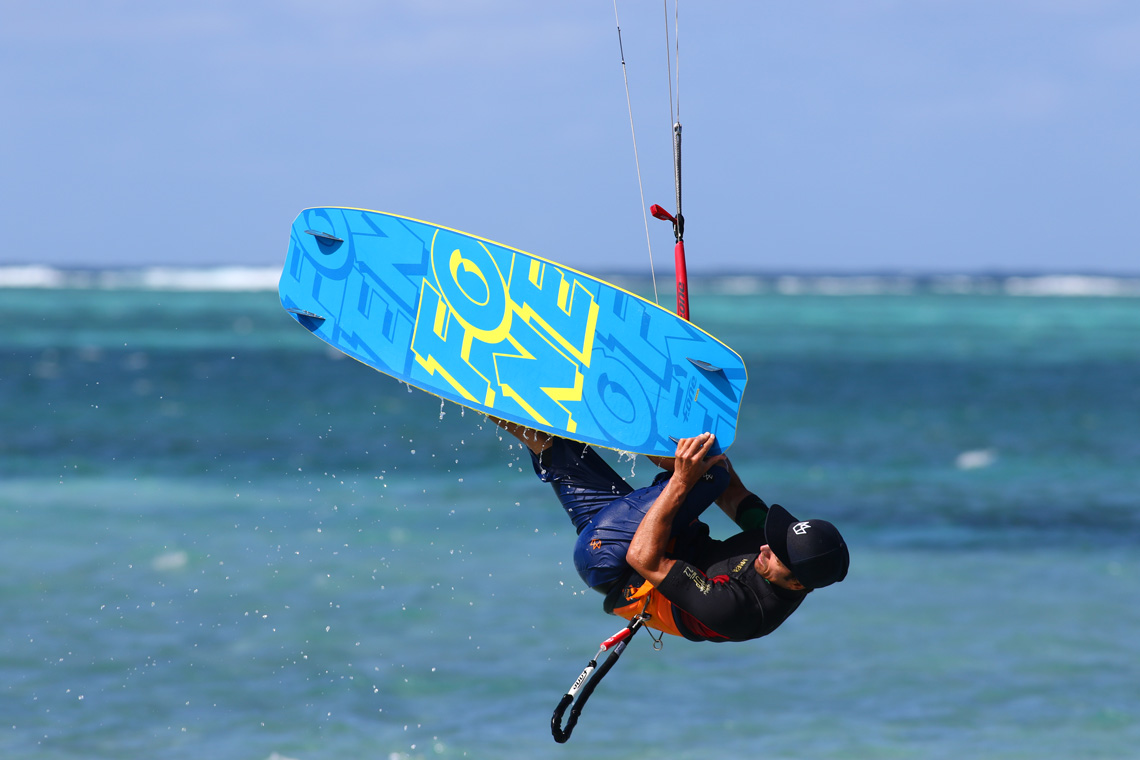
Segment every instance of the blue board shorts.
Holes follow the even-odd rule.
[[[588,445],[555,437],[551,445],[540,457],[531,453],[533,467],[540,480],[550,483],[578,533],[574,551],[574,564],[579,575],[588,586],[603,593],[622,580],[630,568],[625,559],[629,545],[642,519],[664,488],[672,473],[660,472],[650,486],[635,490],[623,479]],[[673,524],[673,537],[680,538],[700,525],[698,518],[728,486],[729,476],[726,467],[714,466],[690,491]]]

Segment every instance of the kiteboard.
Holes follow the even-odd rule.
[[[368,210],[328,207],[303,210],[295,220],[279,285],[281,305],[300,324],[335,349],[405,383],[477,411],[571,439],[624,452],[673,456],[677,439],[713,431],[721,450],[732,444],[747,375],[741,356],[694,324],[653,303],[612,284],[511,247],[415,219]]]

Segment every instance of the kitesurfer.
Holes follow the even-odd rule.
[[[793,613],[810,591],[844,580],[849,566],[848,548],[835,526],[825,520],[798,520],[780,505],[769,506],[744,486],[725,454],[709,456],[716,439],[709,433],[679,440],[674,458],[651,458],[663,470],[648,487],[634,490],[589,446],[491,417],[529,449],[537,477],[551,485],[578,532],[574,553],[575,568],[587,585],[605,595],[604,610],[628,619],[643,612],[650,615],[647,626],[694,641],[744,641],[769,634]],[[743,530],[725,541],[712,539],[700,515],[714,502]]]

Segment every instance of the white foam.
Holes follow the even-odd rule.
[[[980,449],[965,451],[959,454],[956,459],[956,467],[961,470],[969,470],[985,468],[991,466],[997,460],[997,455],[995,451],[991,449]]]
[[[1053,274],[1029,275],[943,274],[935,275],[897,274],[775,274],[742,273],[713,275],[694,279],[695,289],[723,295],[747,295],[758,294],[846,296],[907,295],[925,293],[941,295],[1005,295],[1035,297],[1062,296],[1097,297],[1140,297],[1140,276]],[[174,291],[276,291],[281,269],[277,267],[238,266],[208,267],[169,267],[161,266],[113,269],[73,269],[32,264],[0,266],[0,288],[87,289],[132,289]],[[602,278],[638,293],[644,284],[641,279],[625,275],[611,275]],[[673,285],[658,283],[664,294]]]
[[[153,569],[157,571],[169,571],[181,569],[187,565],[188,561],[188,554],[184,551],[173,551],[156,556],[151,563]]]
[[[58,270],[46,266],[36,265],[16,266],[0,267],[0,287],[17,288],[58,288],[63,287],[63,274]]]
[[[131,289],[181,291],[257,291],[276,290],[281,270],[275,267],[230,266],[222,267],[156,267],[97,270],[55,268],[42,265],[0,266],[0,287],[18,288],[73,289]]]
[[[732,295],[751,295],[768,292],[772,288],[765,278],[753,275],[738,275],[734,276],[720,276],[710,279],[709,284],[710,289],[719,294]]]
[[[1085,297],[1140,297],[1140,276],[1057,274],[1022,275],[974,274],[753,274],[721,275],[693,280],[703,291],[726,295],[745,295],[775,293],[787,296],[864,296],[925,294],[940,295],[1004,295],[1038,297],[1068,296]]]
[[[802,294],[843,296],[854,295],[910,294],[916,291],[918,284],[914,277],[905,276],[872,275],[815,275],[811,276],[781,276],[776,281],[776,290],[785,295],[797,295]]]
[[[276,268],[265,268],[232,266],[212,269],[190,269],[156,268],[143,270],[143,284],[147,289],[166,290],[252,291],[276,290],[281,271]]]
[[[1030,277],[1009,277],[1004,284],[1005,292],[1011,295],[1024,296],[1090,296],[1111,297],[1140,295],[1140,280],[1135,279],[1104,276],[1074,275],[1043,275]]]

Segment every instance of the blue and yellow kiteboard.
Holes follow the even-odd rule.
[[[564,437],[625,452],[671,457],[676,439],[711,430],[723,450],[732,444],[747,376],[742,357],[701,329],[655,304],[608,283],[516,249],[422,221],[379,212],[342,208],[311,208],[297,216],[279,287],[282,306],[302,325],[336,349],[394,378],[469,408]]]

